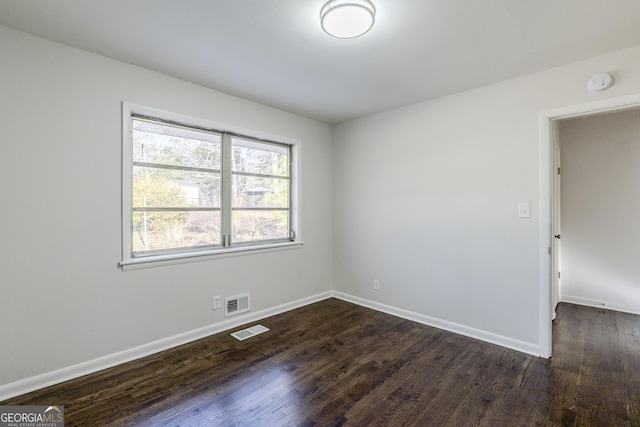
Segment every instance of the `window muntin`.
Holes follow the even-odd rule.
[[[129,154],[123,157],[130,164],[130,172],[123,175],[130,186],[129,201],[125,204],[130,210],[128,225],[131,231],[128,236],[130,257],[124,260],[139,258],[159,256],[163,259],[170,257],[222,252],[233,247],[243,250],[255,246],[276,244],[296,241],[292,215],[292,145],[187,124],[189,120],[174,120],[166,114],[159,114],[159,119],[131,110],[129,114],[130,125]]]

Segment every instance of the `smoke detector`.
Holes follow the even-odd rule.
[[[604,73],[599,73],[594,75],[588,80],[587,85],[588,90],[594,92],[601,91],[607,89],[613,85],[613,78],[610,74]]]

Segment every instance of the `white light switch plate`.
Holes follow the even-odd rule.
[[[520,202],[518,206],[518,210],[519,218],[529,218],[531,217],[530,208],[530,203],[528,202]]]

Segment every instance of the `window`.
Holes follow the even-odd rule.
[[[293,238],[290,226],[290,147],[282,144],[270,144],[241,137],[230,137],[232,153],[231,170],[232,179],[231,194],[232,199],[231,218],[231,243],[249,243],[259,241],[280,241]]]
[[[295,200],[297,185],[295,180],[297,144],[282,138],[267,138],[254,132],[238,130],[181,116],[124,104],[123,149],[123,267],[127,265],[261,249],[271,249],[300,243],[296,232],[297,222]]]

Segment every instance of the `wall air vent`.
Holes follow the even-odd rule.
[[[239,295],[225,298],[225,317],[227,317],[239,314],[250,311],[250,293]]]

